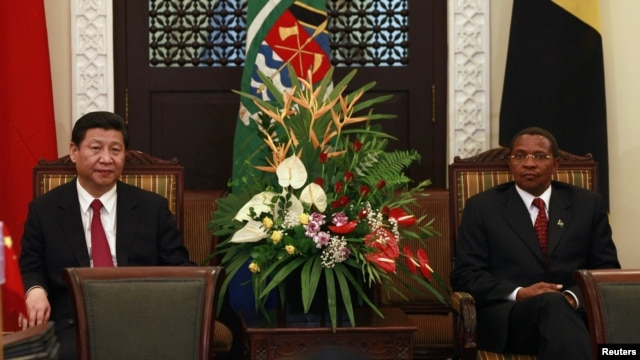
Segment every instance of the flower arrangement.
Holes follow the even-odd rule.
[[[333,329],[337,327],[337,307],[344,306],[350,322],[354,326],[353,303],[366,304],[382,316],[367,290],[374,284],[379,284],[386,292],[393,291],[400,294],[407,288],[398,286],[397,273],[404,272],[443,303],[448,303],[448,289],[446,284],[430,266],[426,252],[420,248],[415,253],[402,240],[407,239],[425,239],[437,233],[428,219],[416,217],[410,209],[431,181],[426,180],[410,188],[411,181],[403,170],[421,158],[415,150],[384,151],[391,136],[381,131],[375,121],[394,118],[390,115],[374,114],[371,108],[378,103],[388,100],[391,96],[382,96],[360,102],[365,93],[374,86],[372,82],[346,95],[346,89],[356,70],[332,87],[333,68],[317,85],[312,86],[311,78],[298,78],[290,68],[292,87],[282,93],[268,77],[260,75],[274,100],[269,101],[238,91],[241,96],[249,98],[261,110],[257,122],[260,136],[264,141],[265,152],[249,155],[247,163],[259,170],[263,176],[253,179],[235,179],[235,185],[244,187],[244,191],[221,198],[209,226],[214,235],[223,238],[212,255],[218,257],[228,273],[220,291],[223,296],[231,279],[241,267],[248,266],[252,274],[252,284],[258,309],[262,310],[270,292],[278,288],[282,299],[300,295],[305,312],[309,310],[321,280],[326,284],[327,305]],[[298,271],[301,290],[299,294],[285,294],[284,280]],[[413,291],[421,290],[408,286]]]

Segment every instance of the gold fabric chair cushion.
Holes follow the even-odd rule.
[[[458,174],[456,181],[457,195],[456,200],[458,204],[458,219],[462,219],[462,212],[468,198],[492,187],[513,180],[511,173],[507,170],[502,171],[474,170],[469,171],[461,170]],[[592,170],[580,169],[560,169],[552,175],[552,180],[568,183],[580,187],[591,190],[594,188]]]
[[[516,354],[500,353],[496,353],[480,350],[479,349],[477,356],[477,360],[535,360],[537,356],[531,355]]]
[[[214,330],[213,339],[211,345],[211,350],[215,353],[226,353],[230,352],[232,346],[233,340],[233,335],[230,329],[224,324],[216,320],[214,324]]]
[[[169,208],[173,215],[176,216],[177,210],[177,201],[176,197],[177,191],[177,181],[176,176],[161,174],[156,175],[152,174],[124,174],[119,178],[123,182],[158,194],[166,198],[169,204]],[[74,174],[44,174],[40,177],[39,188],[39,194],[41,195],[61,185],[71,181],[77,176]]]

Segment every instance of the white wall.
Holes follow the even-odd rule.
[[[640,31],[640,2],[636,0],[600,0],[603,32],[603,41],[606,83],[611,203],[611,221],[614,233],[614,237],[619,249],[619,256],[623,267],[640,268],[640,245],[637,226],[640,225],[640,184],[637,180],[640,175],[640,136],[640,101],[638,97],[640,93],[640,46],[637,35]]]
[[[44,0],[45,7],[49,44],[49,49],[53,87],[54,107],[56,126],[58,149],[59,156],[67,155],[69,151],[70,135],[73,121],[72,117],[71,62],[71,33],[70,0]]]
[[[640,268],[640,244],[636,239],[636,222],[640,223],[640,184],[636,181],[640,174],[640,120],[640,101],[637,97],[640,93],[640,46],[636,34],[640,33],[640,0],[602,0],[601,5],[607,101],[609,149],[611,220],[615,239],[623,267]],[[67,154],[72,121],[71,116],[71,58],[69,0],[45,0],[49,38],[59,155]],[[491,51],[491,146],[498,146],[498,123],[512,5],[512,1],[502,0],[492,0],[490,9]]]

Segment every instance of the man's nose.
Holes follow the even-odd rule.
[[[104,150],[100,152],[100,161],[106,163],[110,163],[114,160],[113,159],[111,152],[107,149]]]

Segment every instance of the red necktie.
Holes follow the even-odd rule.
[[[93,261],[93,267],[112,267],[114,266],[108,242],[101,220],[100,211],[103,205],[99,199],[95,199],[91,205],[93,212],[91,227],[91,253]]]
[[[545,262],[548,262],[547,248],[548,226],[548,220],[545,209],[545,204],[543,200],[539,198],[534,198],[533,203],[539,210],[538,214],[536,218],[534,226],[538,239],[539,243]]]

